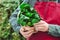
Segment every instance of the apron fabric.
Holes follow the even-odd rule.
[[[36,2],[34,7],[42,19],[43,20],[47,22],[49,24],[55,24],[60,25],[60,4],[59,3],[51,2],[40,2],[38,1]],[[27,40],[60,40],[60,37],[55,37],[51,35],[50,35],[46,32],[39,32],[34,34]]]

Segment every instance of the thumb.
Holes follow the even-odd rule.
[[[20,31],[24,31],[26,29],[23,27],[21,27]]]

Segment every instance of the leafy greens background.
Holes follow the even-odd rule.
[[[0,40],[21,40],[21,36],[15,32],[13,30],[8,20],[9,20],[9,18],[12,13],[22,1],[23,0],[0,0]]]

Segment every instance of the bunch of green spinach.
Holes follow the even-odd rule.
[[[21,24],[23,26],[28,26],[32,27],[34,24],[35,23],[39,22],[41,19],[40,17],[34,8],[29,5],[29,4],[24,3],[20,5],[20,12],[18,13],[17,20],[18,24]]]

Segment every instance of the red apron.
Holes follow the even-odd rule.
[[[42,19],[43,20],[50,24],[55,24],[60,25],[60,4],[59,3],[51,2],[36,2],[35,6],[33,7],[35,8]],[[60,37],[55,37],[51,35],[50,35],[46,32],[39,32],[37,33],[32,35],[29,39],[30,40],[60,40]]]

